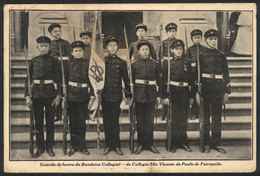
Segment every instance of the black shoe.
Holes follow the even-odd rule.
[[[188,145],[184,144],[182,145],[182,149],[183,149],[188,152],[192,152],[192,150]]]
[[[139,155],[143,150],[143,146],[141,145],[139,145],[135,152],[136,155]]]
[[[177,149],[176,147],[172,147],[170,150],[170,152],[175,153]]]
[[[77,147],[73,147],[73,149],[72,147],[68,153],[68,156],[71,156],[75,154],[78,150],[78,148]]]
[[[226,151],[222,148],[217,147],[215,146],[211,146],[210,148],[217,151],[218,152],[224,154],[226,154]]]
[[[111,148],[110,147],[106,147],[104,150],[103,155],[107,155],[111,150]]]
[[[46,151],[42,148],[38,148],[35,154],[34,153],[34,158],[38,158],[41,154],[45,152]]]
[[[52,147],[48,147],[46,150],[46,152],[50,155],[48,156],[54,157],[55,155],[55,154]]]
[[[147,150],[151,151],[152,153],[159,154],[160,153],[154,146],[150,146]]]
[[[87,148],[83,148],[85,149],[80,150],[81,153],[85,155],[90,155],[90,153]]]
[[[204,153],[209,153],[210,151],[210,147],[209,146],[205,146],[204,149]]]
[[[121,149],[122,148],[117,147],[113,150],[119,155],[124,155]]]

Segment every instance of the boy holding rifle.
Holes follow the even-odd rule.
[[[191,35],[192,42],[195,44],[193,45],[187,49],[186,55],[188,60],[190,61],[193,75],[197,74],[196,73],[197,60],[199,55],[199,53],[203,52],[206,48],[207,47],[202,46],[200,43],[202,39],[202,31],[198,29],[194,29],[196,30],[191,31],[190,35]],[[198,119],[199,115],[199,109],[198,105],[196,101],[194,101],[191,108],[191,112],[190,117],[192,120],[197,119]],[[193,98],[195,98],[194,96]]]
[[[83,154],[88,155],[90,154],[86,147],[85,141],[86,131],[86,121],[89,117],[88,112],[89,107],[93,104],[94,100],[94,96],[91,97],[91,95],[94,95],[93,89],[90,83],[88,75],[89,61],[83,58],[83,56],[85,45],[82,41],[75,41],[71,44],[72,52],[72,57],[68,63],[68,67],[65,71],[66,82],[68,86],[67,91],[67,101],[68,109],[71,140],[71,148],[69,152],[68,151],[68,156],[71,156],[75,154],[75,152],[79,151]],[[65,106],[66,103],[62,105]]]
[[[221,121],[222,103],[226,103],[228,100],[228,96],[231,92],[230,80],[229,75],[227,60],[225,55],[221,51],[217,50],[218,33],[215,29],[211,29],[206,31],[204,35],[205,40],[208,47],[204,51],[200,53],[199,58],[200,64],[197,66],[201,80],[202,85],[200,94],[196,94],[196,98],[198,105],[203,107],[203,118],[202,133],[200,137],[204,139],[203,141],[200,141],[201,152],[209,153],[211,148],[221,153],[227,153],[224,149],[219,147],[221,138]],[[212,112],[212,130],[211,137],[209,133],[210,127],[210,115]],[[202,97],[203,103],[199,102]]]
[[[184,54],[184,44],[182,40],[175,40],[170,46],[170,51],[173,55],[173,58],[169,61],[165,61],[163,67],[162,72],[163,92],[164,104],[168,105],[171,103],[170,107],[171,107],[169,114],[173,116],[168,116],[168,122],[171,122],[170,127],[166,130],[171,130],[167,132],[170,133],[168,141],[171,144],[168,144],[170,152],[175,153],[177,148],[181,148],[188,152],[192,151],[189,146],[186,131],[187,133],[187,120],[189,105],[193,101],[192,94],[196,94],[194,92],[194,82],[192,76],[191,68],[189,62],[185,59]],[[191,92],[189,87],[189,86],[191,87]]]
[[[105,141],[106,147],[104,150],[103,154],[106,155],[113,149],[118,155],[123,155],[120,146],[120,139],[119,116],[121,111],[120,106],[123,97],[122,92],[122,80],[124,81],[125,89],[125,97],[128,99],[124,99],[128,102],[131,95],[130,90],[129,79],[127,70],[127,66],[126,62],[116,55],[118,50],[118,46],[119,42],[117,38],[113,36],[108,36],[105,42],[108,54],[105,58],[105,80],[104,87],[102,93],[102,102],[101,102],[103,114],[103,120],[105,135]]]
[[[139,154],[145,149],[146,149],[154,153],[159,154],[159,152],[153,145],[154,116],[156,100],[160,105],[161,101],[161,80],[160,65],[158,61],[150,59],[150,52],[152,47],[149,41],[145,40],[140,40],[137,45],[138,54],[140,59],[139,59],[132,64],[132,78],[134,85],[134,98],[136,106],[137,123],[138,141],[138,147],[134,154]],[[157,93],[156,88],[156,84],[159,88]]]
[[[32,91],[32,98],[30,98],[28,91],[28,85],[25,86],[26,105],[29,107],[33,107],[35,119],[35,130],[37,131],[36,136],[36,143],[38,148],[35,154],[34,153],[34,158],[38,158],[41,154],[45,152],[45,149],[50,156],[54,158],[55,154],[52,147],[54,142],[54,119],[55,109],[59,104],[61,96],[60,78],[59,65],[57,60],[50,56],[50,46],[51,40],[45,36],[41,36],[36,39],[37,45],[40,55],[32,59],[29,64],[29,73],[31,81],[29,81],[33,84]],[[43,123],[44,121],[44,108],[45,106],[46,120],[46,133],[47,131],[46,144],[44,141]],[[57,90],[55,90],[54,83],[58,84],[57,85]],[[26,80],[26,84],[29,82]]]

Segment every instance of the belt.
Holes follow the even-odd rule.
[[[156,81],[154,79],[153,81],[149,80],[136,79],[135,82],[137,84],[151,85],[156,85]]]
[[[52,84],[53,82],[53,80],[33,80],[33,83],[36,84]]]
[[[65,56],[63,56],[61,57],[63,61],[68,60],[69,60],[69,57]],[[59,56],[58,59],[59,60],[61,60]]]
[[[188,86],[188,83],[186,82],[180,82],[170,81],[170,84],[174,86],[183,87]]]
[[[69,81],[68,84],[68,85],[76,87],[87,87],[87,83],[83,83],[73,82]]]
[[[204,78],[215,79],[223,79],[223,75],[218,75],[212,74],[202,73],[202,77]]]
[[[170,58],[170,60],[174,57],[163,57],[164,60],[169,60]]]

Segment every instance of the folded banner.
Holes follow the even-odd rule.
[[[91,46],[91,53],[89,67],[89,78],[91,83],[94,90],[95,96],[96,98],[90,110],[91,114],[90,113],[90,118],[94,118],[99,107],[100,101],[101,92],[102,92],[104,86],[105,72],[105,66],[103,50],[102,33],[100,20],[97,18],[101,15],[97,13],[99,12],[95,12],[94,17],[95,22],[94,25],[92,41]]]

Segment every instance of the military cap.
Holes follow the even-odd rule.
[[[213,29],[209,29],[211,30],[206,31],[204,35],[204,37],[205,39],[209,37],[215,36],[218,37],[218,33],[217,30]]]
[[[71,48],[80,47],[82,47],[84,50],[85,44],[81,41],[75,41],[71,43]]]
[[[115,36],[111,35],[107,37],[105,41],[106,46],[110,43],[108,42],[115,41],[117,44],[118,46],[119,41],[118,40]]]
[[[48,28],[48,32],[49,30],[50,34],[53,28],[57,27],[61,29],[61,25],[57,23],[52,23]]]
[[[138,51],[141,47],[141,46],[146,45],[150,48],[149,49],[151,48],[151,43],[149,41],[145,40],[141,40],[137,43],[137,47]]]
[[[166,32],[171,29],[175,29],[177,32],[177,25],[174,23],[170,23],[168,24],[167,24],[165,28]]]
[[[88,31],[84,31],[80,33],[80,37],[84,36],[82,35],[88,35],[91,39],[92,37],[92,33]]]
[[[141,28],[145,30],[147,33],[147,26],[145,24],[139,23],[141,24],[137,24],[135,27],[135,31],[136,31]]]
[[[36,41],[38,43],[43,43],[43,42],[51,44],[49,43],[51,43],[51,39],[49,37],[43,36],[41,36],[37,38]]]
[[[180,46],[184,47],[185,46],[183,41],[181,40],[175,40],[170,46],[171,49],[176,48],[174,47]]]
[[[191,31],[190,36],[191,34],[191,38],[196,35],[198,35],[202,36],[202,31],[198,29],[193,29],[195,30]]]

